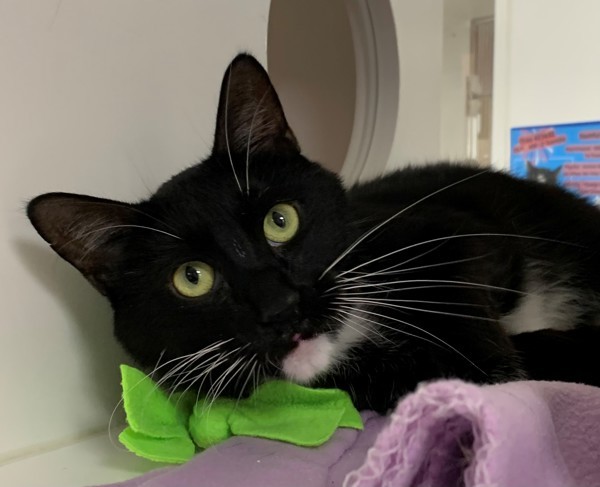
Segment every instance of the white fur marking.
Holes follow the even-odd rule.
[[[330,365],[332,361],[334,347],[330,339],[327,335],[321,335],[308,340],[300,340],[298,344],[285,358],[282,362],[282,368],[285,375],[289,379],[299,383],[307,383],[312,379],[327,369]]]
[[[366,339],[365,335],[371,335],[368,322],[360,322],[360,309],[355,314],[359,317],[346,318],[337,335],[333,336],[323,334],[308,340],[300,340],[297,346],[282,360],[282,369],[285,376],[289,379],[298,383],[307,384],[335,364],[343,360],[348,350],[356,344]]]
[[[515,334],[545,329],[566,330],[574,327],[582,309],[582,304],[585,298],[580,291],[568,286],[568,279],[558,282],[551,283],[544,276],[543,267],[530,265],[527,271],[525,291],[529,293],[521,298],[516,308],[508,314],[501,318],[500,322],[505,331],[510,334]]]
[[[339,359],[354,345],[366,339],[365,335],[370,336],[370,323],[361,319],[363,314],[358,307],[353,313],[356,317],[352,316],[348,316],[343,320],[344,322],[335,338],[333,345],[334,347],[334,354],[337,359]]]

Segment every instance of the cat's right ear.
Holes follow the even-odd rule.
[[[53,250],[74,266],[101,292],[105,295],[113,266],[120,256],[123,245],[123,237],[135,222],[137,217],[135,206],[110,200],[66,193],[47,193],[34,198],[27,206],[27,216],[42,238],[48,242]]]
[[[255,58],[247,54],[240,54],[231,63],[225,73],[221,87],[213,151],[219,153],[252,153],[264,150],[276,150],[283,147],[299,152],[300,150],[296,139],[286,120],[281,103],[266,71]]]

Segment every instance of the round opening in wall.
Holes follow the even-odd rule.
[[[348,184],[363,177],[379,174],[385,169],[393,142],[398,111],[399,69],[395,29],[391,7],[387,2],[356,2],[348,0],[273,0],[270,7],[267,51],[269,72],[283,104],[288,120],[298,139],[303,151],[308,157],[341,174]]]

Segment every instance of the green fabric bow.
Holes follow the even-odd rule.
[[[330,438],[338,427],[363,428],[361,417],[346,392],[335,389],[312,389],[284,381],[276,380],[262,384],[248,398],[239,400],[221,398],[211,401],[202,398],[196,403],[196,395],[191,393],[168,395],[142,372],[132,367],[121,365],[123,399],[128,425],[118,438],[130,451],[150,460],[169,463],[182,463],[192,458],[198,447],[207,448],[235,435],[260,437],[287,442],[306,447],[320,446]]]

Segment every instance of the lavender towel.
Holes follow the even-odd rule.
[[[424,385],[403,400],[389,418],[382,418],[368,412],[363,414],[365,428],[362,432],[340,429],[327,444],[312,450],[268,440],[237,437],[204,452],[183,466],[160,470],[111,487],[306,487],[445,486],[560,487],[600,485],[600,388],[554,382],[522,382],[480,387],[458,381],[440,381]]]
[[[391,417],[391,421],[378,437],[364,464],[359,470],[349,474],[344,485],[350,487],[399,486],[481,486],[522,487],[540,486],[549,487],[600,486],[600,389],[582,385],[553,382],[522,382],[480,387],[456,381],[442,381],[424,386],[401,402]]]

